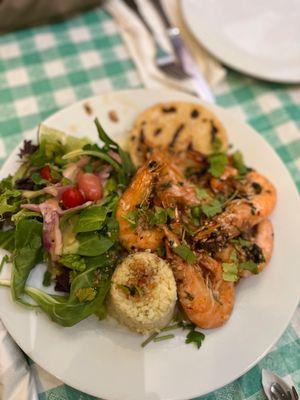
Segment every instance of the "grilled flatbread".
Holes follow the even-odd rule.
[[[139,115],[130,134],[129,141],[129,150],[133,160],[136,165],[141,165],[145,160],[145,154],[148,147],[157,146],[177,152],[181,153],[187,150],[196,150],[204,154],[210,154],[215,146],[219,144],[220,150],[226,150],[228,144],[227,135],[225,129],[219,120],[212,112],[201,105],[187,102],[169,102],[167,103],[159,103],[147,109]]]

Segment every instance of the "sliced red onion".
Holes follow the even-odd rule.
[[[120,155],[116,152],[112,150],[111,149],[108,153],[113,159],[119,163],[123,163],[122,162]]]

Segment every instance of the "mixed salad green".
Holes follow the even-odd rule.
[[[4,256],[0,266],[0,271],[6,261],[12,262],[11,282],[2,280],[0,284],[9,286],[14,300],[32,307],[32,300],[53,320],[63,326],[71,326],[92,314],[96,314],[101,320],[106,314],[104,299],[109,289],[111,276],[117,263],[124,255],[124,251],[117,241],[118,223],[115,217],[115,210],[119,198],[134,172],[134,167],[128,154],[106,135],[97,118],[95,122],[102,145],[93,144],[88,139],[76,138],[42,125],[39,129],[39,140],[37,145],[25,140],[19,155],[21,163],[19,168],[15,174],[0,181],[0,216],[1,222],[0,247],[10,252],[10,256]],[[48,265],[43,280],[44,290],[26,286],[30,272],[42,262]],[[53,295],[46,287],[52,285],[58,293]]]

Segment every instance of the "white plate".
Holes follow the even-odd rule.
[[[44,314],[28,310],[12,302],[7,288],[0,288],[0,316],[14,339],[29,356],[44,368],[68,384],[83,391],[102,398],[127,400],[190,399],[214,390],[228,383],[243,374],[263,357],[284,331],[298,302],[299,276],[299,251],[298,234],[300,213],[298,206],[296,189],[286,169],[278,157],[266,142],[246,124],[237,120],[227,111],[210,105],[226,126],[231,142],[244,153],[248,164],[254,166],[272,180],[278,188],[278,204],[272,219],[275,229],[275,248],[272,262],[261,275],[243,280],[238,286],[235,306],[232,317],[224,327],[208,332],[201,350],[184,343],[185,332],[178,332],[175,340],[149,345],[144,349],[140,348],[141,337],[126,330],[111,321],[98,322],[96,318],[92,317],[71,328],[63,328],[49,321]],[[178,92],[168,91],[134,90],[100,95],[77,103],[53,115],[44,122],[49,125],[73,134],[77,133],[91,135],[92,139],[97,139],[93,121],[94,116],[89,116],[84,110],[83,104],[88,102],[107,130],[116,139],[123,139],[132,125],[134,118],[144,109],[159,101],[182,100],[200,101],[192,97]],[[0,178],[15,170],[17,148],[2,168]],[[109,110],[116,110],[120,119],[118,123],[111,122],[107,116]],[[34,271],[30,278],[30,283],[35,284],[41,280],[41,273]]]
[[[296,0],[201,0],[181,0],[182,11],[185,21],[199,42],[224,63],[247,74],[267,80],[290,83],[300,82],[300,2]]]

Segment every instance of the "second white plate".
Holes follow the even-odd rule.
[[[225,0],[181,0],[181,5],[184,18],[189,28],[202,45],[206,47],[210,52],[227,65],[252,76],[267,80],[290,83],[300,82],[300,2],[296,0]]]

